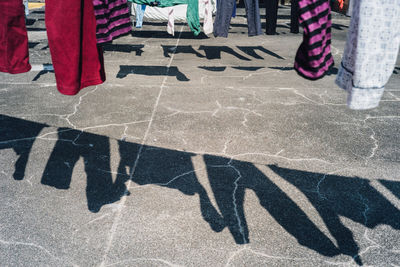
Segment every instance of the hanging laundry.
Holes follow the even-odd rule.
[[[119,37],[130,33],[132,28],[132,23],[130,19],[130,12],[127,0],[93,0],[94,9],[95,17],[96,15],[97,27],[96,31],[97,37],[97,43],[104,43],[109,42]]]
[[[76,94],[85,87],[100,84],[105,81],[103,54],[101,47],[97,46],[96,33],[96,22],[92,0],[70,0],[66,1],[52,0],[46,0],[46,8],[45,19],[49,46],[53,63],[58,90],[63,94],[68,95],[72,95]]]
[[[393,72],[396,62],[400,45],[400,0],[359,0],[352,3],[352,16],[346,46],[336,81],[339,86],[348,92],[347,104],[352,109],[369,109],[377,107],[384,91],[385,86]]]
[[[144,13],[145,15],[146,7],[148,6],[144,5],[136,5],[135,11],[136,19],[136,23],[135,27],[138,28],[142,28]]]
[[[278,4],[279,0],[267,0],[266,2],[265,0],[266,12],[266,34],[269,35],[275,35],[276,33],[277,22],[278,8]]]
[[[166,7],[171,7],[173,6],[187,4],[187,11],[186,16],[187,22],[190,28],[194,34],[196,36],[200,34],[200,28],[199,9],[198,4],[199,6],[198,0],[128,0],[133,3],[163,8]]]
[[[227,37],[229,29],[232,16],[236,2],[236,0],[217,0],[217,10],[216,17],[214,23],[214,35],[217,37]],[[251,36],[261,35],[262,33],[260,15],[259,4],[259,0],[245,0],[246,13],[247,17],[248,27],[248,35]]]
[[[172,35],[174,35],[174,29],[175,21],[186,21],[187,5],[179,5],[171,7],[165,8],[151,7],[149,5],[144,13],[140,7],[147,7],[144,5],[134,4],[133,12],[135,12],[136,20],[136,25],[142,25],[143,19],[144,18],[155,20],[168,20],[167,28],[167,32]],[[199,16],[200,20],[203,20],[203,31],[205,34],[209,34],[213,32],[213,23],[212,19],[213,11],[216,10],[215,3],[211,0],[199,0]]]
[[[335,64],[331,52],[331,15],[330,0],[298,0],[299,14],[299,19],[300,23],[304,29],[303,41],[297,52],[294,66],[297,72],[302,76],[306,78],[315,80],[323,77],[330,69]]]
[[[27,72],[31,69],[31,65],[29,63],[28,39],[25,21],[25,13],[24,6],[21,0],[0,0],[0,9],[1,13],[0,20],[0,72],[15,74]]]
[[[267,0],[265,1],[266,11],[266,34],[269,35],[275,35],[276,33],[277,25],[279,0]],[[298,1],[291,1],[291,11],[290,32],[293,33],[299,33],[298,10]]]

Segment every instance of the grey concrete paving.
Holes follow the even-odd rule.
[[[53,72],[12,75],[0,74],[0,266],[314,266],[349,265],[400,266],[400,63],[391,79],[379,108],[367,111],[350,111],[345,104],[346,94],[334,84],[335,73],[313,83],[300,77],[292,69],[295,52],[303,36],[288,33],[288,7],[280,9],[279,35],[248,38],[242,9],[234,21],[229,38],[193,38],[186,26],[177,25],[175,38],[168,37],[163,23],[147,23],[143,29],[106,47],[105,58],[108,81],[104,85],[84,89],[78,96],[63,96],[57,92]],[[43,9],[31,13],[28,22],[32,64],[51,63],[43,20]],[[343,51],[349,19],[335,14],[332,47],[337,66]]]

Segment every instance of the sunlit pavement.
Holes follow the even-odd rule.
[[[289,6],[280,8],[279,35],[248,38],[244,10],[239,9],[239,16],[233,20],[229,38],[194,38],[185,24],[176,24],[175,37],[169,37],[164,22],[146,23],[141,30],[105,46],[106,84],[82,90],[77,96],[64,96],[57,92],[54,74],[46,64],[51,64],[44,23],[44,8],[32,10],[28,18],[31,62],[36,70],[22,75],[0,75],[0,266],[313,266],[354,265],[399,266],[400,260],[400,61],[387,87],[379,108],[367,111],[352,111],[345,106],[346,94],[334,84],[335,71],[319,81],[308,81],[298,76],[291,66],[303,35],[289,33]],[[332,50],[337,68],[345,45],[349,18],[335,14],[333,21],[333,37]]]

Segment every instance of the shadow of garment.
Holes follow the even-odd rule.
[[[141,152],[139,161],[137,156],[139,149],[138,144],[119,141],[120,163],[117,174],[126,177],[132,177],[132,181],[139,185],[147,185],[151,184],[178,190],[186,195],[193,196],[197,194],[199,197],[201,214],[203,218],[215,232],[221,232],[224,226],[221,216],[212,204],[205,189],[198,180],[192,162],[192,158],[195,154],[171,150],[148,146],[144,146]]]
[[[108,137],[88,133],[76,130],[72,130],[67,128],[60,128],[58,131],[58,139],[47,163],[40,183],[60,189],[69,189],[74,168],[78,160],[82,158],[84,162],[84,168],[87,178],[86,193],[88,205],[88,209],[92,212],[98,212],[103,205],[118,201],[126,192],[126,188],[125,184],[117,179],[114,184],[111,174],[110,163],[110,147]]]
[[[226,46],[205,46],[203,45],[199,47],[199,50],[204,50],[206,55],[206,58],[210,60],[215,59],[221,59],[221,53],[224,52],[236,57],[236,58],[247,61],[251,61],[252,60],[240,54],[235,51],[230,47]]]
[[[180,53],[189,54],[193,54],[200,58],[204,58],[206,57],[194,49],[191,45],[179,46],[172,46],[162,45],[164,57],[170,57],[170,54],[182,54]]]
[[[49,73],[54,73],[54,70],[41,70],[33,79],[32,81],[37,81],[41,76],[46,74]]]
[[[103,51],[112,52],[130,53],[135,52],[136,57],[137,56],[141,56],[144,51],[143,52],[144,45],[136,45],[118,44],[112,44],[108,43],[101,46],[103,47]]]
[[[307,216],[294,201],[289,198],[286,194],[251,163],[245,162],[209,155],[205,155],[204,158],[207,168],[208,175],[212,189],[220,210],[229,229],[237,244],[242,244],[249,243],[249,234],[245,214],[243,209],[245,190],[248,189],[253,190],[259,199],[260,203],[278,223],[302,245],[316,251],[325,256],[334,256],[338,254],[338,251],[332,242],[322,232]]]
[[[39,134],[45,127],[49,127],[48,125],[24,120],[3,115],[0,114],[0,150],[12,148],[19,157],[15,163],[15,170],[13,176],[14,180],[23,180],[25,176],[25,172],[29,156],[34,142]]]
[[[142,65],[136,66],[125,65],[121,65],[117,77],[121,79],[126,77],[130,74],[142,75],[151,76],[168,76],[175,77],[179,81],[189,81],[189,80],[184,73],[180,72],[178,68],[175,66],[168,67],[166,66],[146,66]]]
[[[369,228],[373,228],[379,225],[389,225],[393,228],[399,230],[400,228],[400,211],[387,200],[384,196],[371,186],[369,180],[356,177],[346,177],[334,175],[329,175],[281,168],[274,165],[269,165],[270,169],[303,192],[319,213],[332,235],[336,240],[341,253],[355,257],[358,264],[362,264],[357,256],[360,251],[351,231],[341,221],[340,217],[344,217],[350,219],[355,222],[362,224]],[[385,181],[381,180],[380,182],[390,188],[400,188],[400,182]]]
[[[238,46],[238,50],[239,49],[248,55],[258,59],[264,59],[264,58],[257,54],[256,51],[257,50],[267,54],[276,58],[284,60],[284,58],[277,54],[261,46]]]
[[[389,190],[393,194],[400,200],[400,182],[395,181],[379,180],[379,182]]]

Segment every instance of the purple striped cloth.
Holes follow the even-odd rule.
[[[127,34],[131,32],[132,27],[132,23],[130,17],[130,12],[127,0],[93,0],[94,7],[96,20],[97,24],[96,34],[97,38],[97,43],[103,43],[110,42],[115,39],[119,37]]]
[[[331,15],[330,0],[298,0],[299,6],[299,21],[303,28],[304,28],[303,41],[297,52],[294,66],[297,72],[302,76],[306,78],[315,80],[323,77],[330,69],[335,64],[331,52]]]

